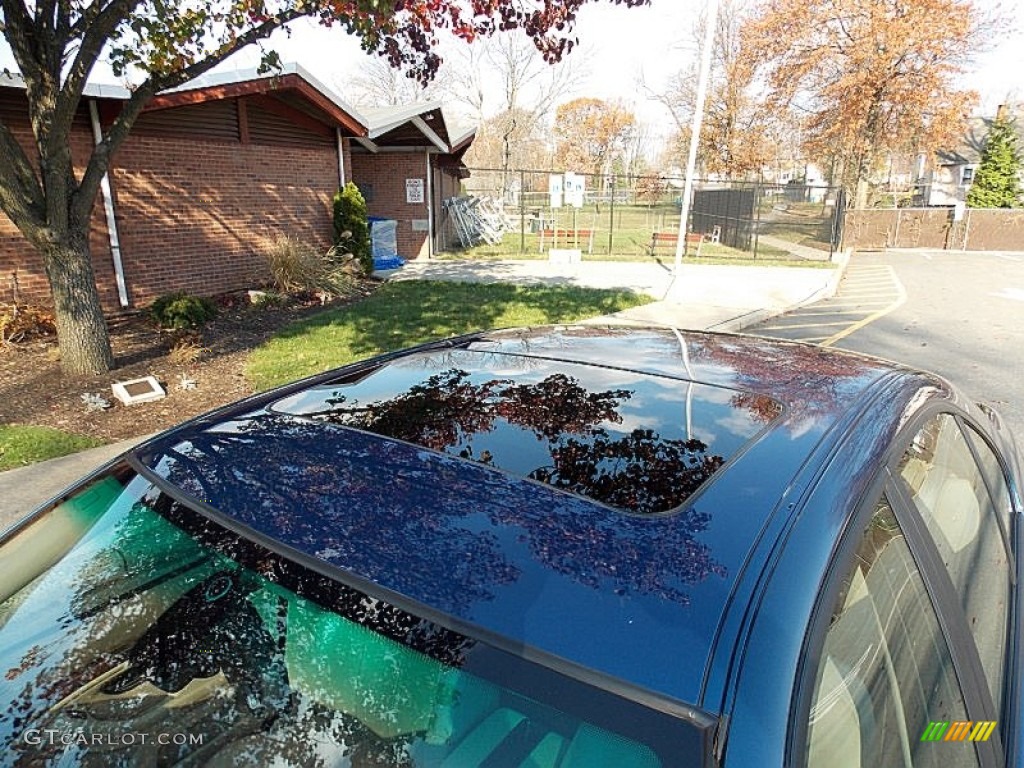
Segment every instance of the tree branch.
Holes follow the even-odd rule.
[[[3,9],[4,21],[4,36],[10,46],[20,71],[27,81],[38,69],[38,63],[36,62],[32,43],[34,38],[33,23],[22,0],[3,0],[0,5]]]
[[[71,23],[71,5],[70,0],[57,0],[57,19],[55,23],[54,32],[55,36],[59,39],[69,39]]]
[[[22,147],[5,124],[0,121],[0,176],[10,183],[0,185],[0,207],[23,233],[27,228],[45,226],[43,192],[33,169]]]
[[[45,32],[52,33],[55,27],[54,22],[54,17],[56,0],[37,0],[35,12],[35,20],[36,26]]]
[[[105,44],[116,29],[143,0],[113,0],[96,13],[88,14],[91,20],[82,36],[81,43],[74,60],[68,70],[62,86],[55,111],[55,124],[65,131],[69,131],[87,82],[88,77],[100,56]],[[101,7],[101,0],[97,0],[87,11]],[[80,20],[86,18],[86,13]]]

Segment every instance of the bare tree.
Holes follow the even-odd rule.
[[[356,103],[377,106],[394,106],[439,98],[443,90],[441,82],[444,78],[444,64],[440,67],[436,79],[425,85],[401,70],[394,68],[382,56],[368,56],[360,66],[357,74],[352,78],[347,72],[344,78],[336,76],[333,83],[337,91],[345,94]]]
[[[649,125],[640,121],[636,121],[631,130],[624,134],[620,171],[628,177],[633,178],[643,174],[648,170],[648,163],[647,158],[652,142],[652,133]]]
[[[773,148],[785,126],[780,125],[777,116],[767,112],[755,97],[755,51],[747,51],[742,47],[741,30],[747,14],[742,0],[723,0],[717,18],[710,85],[705,111],[698,156],[702,172],[722,175],[728,178],[756,173],[771,159]],[[684,152],[688,144],[696,94],[697,66],[694,61],[673,74],[664,86],[656,89],[641,81],[640,86],[651,98],[665,106],[671,115],[677,129],[669,144],[669,153]],[[699,46],[704,37],[706,17],[703,13],[695,23],[691,34],[693,46]]]
[[[517,158],[536,155],[538,141],[545,141],[548,134],[547,127],[554,106],[583,81],[586,53],[578,51],[558,65],[548,65],[533,45],[524,45],[512,35],[498,34],[471,47],[462,47],[459,54],[452,59],[448,78],[440,78],[449,85],[451,97],[470,108],[489,130],[498,134],[498,142],[476,140],[468,158],[471,165],[509,169]]]

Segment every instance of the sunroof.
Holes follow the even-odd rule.
[[[350,378],[309,389],[274,403],[273,411],[330,422],[409,442],[418,446],[474,461],[633,513],[652,514],[678,507],[783,410],[775,400],[755,394],[659,376],[588,365],[469,350],[447,350],[401,357],[354,380]]]

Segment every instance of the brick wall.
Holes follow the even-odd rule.
[[[327,147],[289,147],[207,141],[139,136],[131,136],[116,156],[113,178],[125,270],[133,303],[144,304],[161,294],[177,290],[209,295],[246,288],[265,280],[268,275],[261,254],[277,235],[290,234],[326,250],[331,238],[330,199],[339,184],[336,151]]]
[[[17,284],[18,299],[26,303],[51,304],[49,288],[41,257],[25,239],[6,215],[0,212],[0,301],[13,301]],[[90,244],[100,297],[105,309],[112,312],[119,307],[113,266],[102,203],[102,197],[98,194],[91,221]],[[33,147],[31,130],[27,118],[27,102],[23,94],[3,88],[0,92],[0,118],[24,147]],[[79,172],[83,171],[93,143],[87,110],[83,109],[75,118],[71,142],[74,161]],[[35,155],[34,150],[29,150],[29,158]]]
[[[427,157],[425,152],[401,153],[390,153],[382,152],[378,154],[355,154],[351,156],[353,180],[362,187],[368,184],[372,186],[372,199],[367,201],[368,215],[397,220],[398,254],[405,259],[427,258],[428,231],[413,231],[413,220],[426,221],[428,216],[426,197],[426,167]],[[406,204],[406,178],[424,180],[424,202],[419,204]]]
[[[147,114],[147,124],[132,133],[115,156],[111,176],[126,281],[132,306],[144,306],[161,294],[178,290],[208,295],[250,287],[268,276],[260,254],[277,234],[292,234],[326,250],[331,238],[331,198],[339,183],[335,139],[281,144],[242,144],[228,139],[162,134],[156,130],[159,119]],[[21,300],[34,303],[50,303],[49,291],[41,259],[0,212],[0,300],[12,299],[12,274],[16,273]],[[98,286],[105,311],[119,308],[102,198],[98,196],[92,222],[91,245]],[[0,116],[22,142],[30,141],[24,95],[14,91],[0,92]],[[75,123],[72,145],[76,160],[84,164],[93,143],[87,112],[85,108]],[[350,163],[346,162],[347,177],[352,179]]]

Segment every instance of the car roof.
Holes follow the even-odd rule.
[[[606,680],[618,680],[661,698],[699,702],[710,653],[735,585],[768,521],[782,509],[793,480],[820,446],[846,430],[882,380],[907,373],[894,364],[819,347],[752,337],[656,329],[561,326],[475,334],[350,366],[254,398],[189,423],[146,444],[137,456],[146,467],[232,523],[314,560],[342,579],[352,578],[423,608],[440,623],[562,661]],[[466,369],[506,381],[539,383],[554,370],[588,383],[606,382],[619,389],[654,382],[646,400],[671,391],[666,408],[678,411],[678,423],[690,425],[693,386],[700,385],[714,407],[699,427],[703,436],[740,429],[711,478],[673,508],[643,514],[481,460],[480,456],[438,449],[429,439],[406,440],[401,432],[366,428],[366,421],[332,420],[316,409],[340,391],[342,401],[368,404],[373,387],[390,403],[402,387],[386,383],[391,375],[414,386],[440,371]],[[891,400],[880,405],[899,421],[905,404]],[[363,387],[363,400],[344,397],[352,386]],[[633,414],[642,430],[646,410]]]

